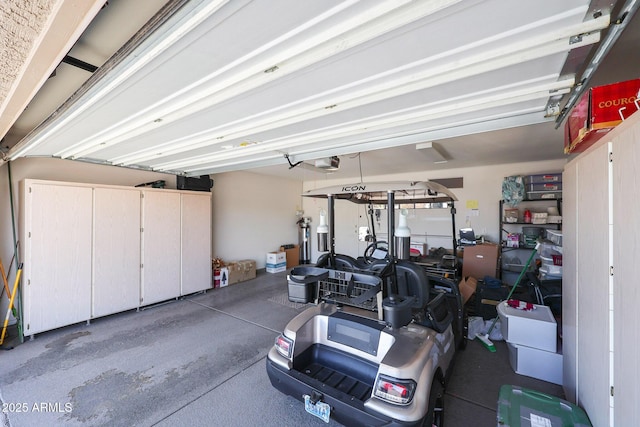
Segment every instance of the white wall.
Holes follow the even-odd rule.
[[[498,242],[500,238],[499,221],[499,202],[502,197],[502,182],[505,176],[561,172],[566,162],[564,159],[555,161],[533,162],[455,169],[444,171],[427,171],[415,173],[373,176],[365,177],[363,182],[390,181],[421,181],[436,179],[463,177],[463,188],[452,189],[459,200],[456,204],[456,228],[472,227],[477,234],[482,234],[490,241]],[[357,242],[357,230],[358,226],[367,224],[366,215],[366,207],[343,201],[336,201],[336,251],[353,256],[360,256],[366,245]],[[425,234],[429,246],[451,248],[453,244],[449,226],[450,216],[449,211],[431,212],[424,210],[410,210],[409,215],[409,226],[412,231],[412,241],[423,241]],[[307,215],[312,217],[312,224],[318,224],[320,209],[327,206],[325,199],[304,198],[303,207]],[[304,190],[346,183],[339,180],[305,181]],[[312,233],[312,261],[318,258],[315,233]],[[386,234],[386,211],[382,211],[382,230],[375,230]],[[441,235],[445,230],[449,233],[447,238],[433,239],[429,235]],[[478,210],[467,209],[467,203],[477,201]]]
[[[266,176],[248,172],[232,172],[212,176],[214,180],[213,199],[213,256],[228,261],[247,259],[254,259],[258,268],[265,268],[266,252],[278,250],[282,244],[298,244],[298,230],[296,212],[301,206],[301,197],[302,183],[298,181]]]

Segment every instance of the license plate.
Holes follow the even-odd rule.
[[[326,403],[319,401],[318,400],[315,404],[311,402],[310,395],[304,395],[305,405],[305,410],[309,413],[321,419],[326,423],[329,423],[330,415],[330,406]]]

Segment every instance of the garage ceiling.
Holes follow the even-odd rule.
[[[18,111],[4,135],[3,145],[8,151],[7,160],[27,156],[56,157],[196,176],[244,169],[300,178],[301,166],[290,170],[288,165],[333,156],[341,157],[341,172],[376,174],[562,158],[562,129],[556,129],[557,115],[584,76],[585,66],[624,9],[635,2],[572,0],[543,0],[516,2],[507,0],[355,1],[300,2],[291,0],[125,1],[71,2],[41,1],[43,21],[21,66],[8,65],[17,77],[4,87],[24,86],[35,63],[40,64],[42,83],[30,81],[33,97],[25,111],[11,90],[0,92],[4,120],[12,109]],[[65,42],[47,51],[56,53],[55,60],[37,57],[64,12],[63,6],[83,4],[90,19],[79,20]],[[638,31],[629,22],[632,12],[624,23],[628,28],[606,58],[615,64],[614,52],[633,46],[637,56]],[[626,60],[624,68],[636,78],[639,72],[637,57]],[[93,73],[68,64],[77,58],[99,68]],[[21,7],[35,3],[13,1]],[[431,148],[415,149],[432,141]]]

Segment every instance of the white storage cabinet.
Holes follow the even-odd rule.
[[[20,186],[20,248],[24,265],[22,284],[24,335],[29,336],[45,331],[211,288],[211,193],[60,182],[25,179]]]
[[[23,315],[23,329],[25,336],[86,320],[91,318],[92,188],[63,185],[53,186],[39,183],[28,184],[23,199],[25,203],[21,211],[25,227],[20,239],[24,266],[22,279]]]
[[[180,259],[181,230],[180,223],[180,194],[150,191],[143,191],[142,235],[143,239],[142,292],[141,301],[143,306],[180,296],[180,274],[181,270]]]
[[[92,264],[93,268],[93,281],[92,292],[93,308],[91,317],[98,317],[138,307],[140,302],[140,191],[134,190],[107,188],[94,188],[94,215]]]
[[[563,254],[563,349],[564,357],[563,382],[567,399],[585,408],[594,426],[640,426],[640,365],[637,360],[640,349],[640,313],[640,291],[637,283],[640,254],[640,202],[637,195],[640,183],[640,113],[635,113],[585,152],[568,163],[563,174],[564,195]]]

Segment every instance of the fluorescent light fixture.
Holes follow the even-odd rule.
[[[416,149],[425,152],[430,160],[435,164],[446,163],[448,159],[441,145],[430,141],[416,144]]]

